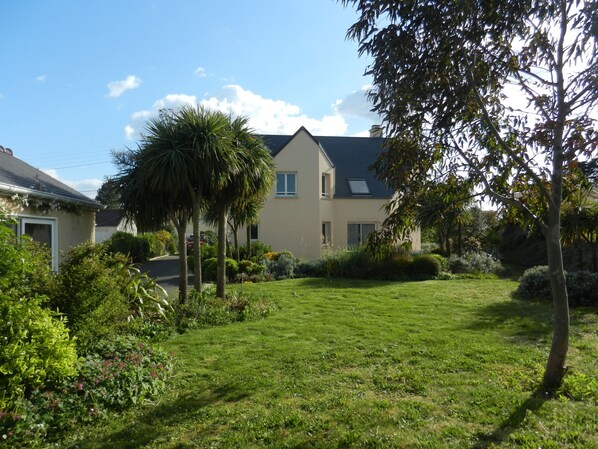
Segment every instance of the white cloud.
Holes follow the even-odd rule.
[[[194,72],[195,76],[202,78],[207,76],[206,70],[202,67],[197,67]]]
[[[337,100],[333,106],[340,115],[357,117],[369,120],[373,124],[379,124],[382,120],[379,115],[371,111],[372,105],[367,97],[368,92],[372,89],[372,85],[365,85],[359,90],[353,92],[341,100]]]
[[[142,83],[141,79],[134,75],[129,75],[125,80],[115,81],[108,83],[109,95],[111,97],[120,97],[125,91],[137,88]]]
[[[250,126],[259,132],[277,134],[293,134],[299,127],[304,126],[313,134],[324,135],[343,135],[347,129],[347,124],[342,116],[338,114],[324,115],[321,119],[309,117],[301,111],[299,106],[280,100],[268,99],[243,88],[238,85],[225,85],[219,94],[204,99],[199,103],[205,107],[236,115],[243,115],[249,117]]]
[[[135,129],[132,126],[128,125],[124,128],[125,135],[127,139],[132,140],[135,133]]]
[[[101,179],[86,179],[75,181],[66,180],[61,178],[58,174],[57,170],[51,169],[40,169],[40,170],[70,187],[87,196],[93,199],[97,194],[97,190],[100,188],[104,181]]]
[[[46,81],[47,77],[46,75],[40,75],[36,77],[36,81],[41,82],[42,82],[42,83]]]

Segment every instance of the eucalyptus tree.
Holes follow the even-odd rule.
[[[518,214],[520,219],[537,223],[545,238],[554,308],[553,338],[543,380],[546,389],[553,389],[562,383],[569,336],[569,314],[560,240],[560,211],[568,176],[579,162],[594,155],[597,141],[593,111],[598,100],[598,65],[596,56],[598,12],[598,0],[507,0],[496,2],[481,0],[430,1],[420,2],[393,0],[341,0],[357,8],[359,17],[347,35],[359,42],[359,53],[371,55],[373,61],[365,72],[374,78],[370,97],[374,110],[384,117],[389,138],[387,150],[376,163],[377,174],[397,190],[397,197],[381,239],[394,233],[394,224],[404,228],[414,225],[413,221],[400,215],[412,209],[413,201],[411,194],[436,173],[448,170],[466,175],[486,197]]]

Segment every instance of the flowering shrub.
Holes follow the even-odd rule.
[[[22,398],[12,412],[0,412],[0,436],[13,448],[42,446],[41,442],[81,423],[86,423],[106,414],[109,409],[123,409],[162,392],[165,387],[165,381],[171,369],[171,359],[163,352],[155,349],[131,337],[120,337],[110,342],[105,342],[96,347],[94,353],[82,360],[78,376],[65,379],[50,389],[34,389],[28,398]]]
[[[477,273],[488,274],[492,273],[497,274],[502,270],[502,264],[491,255],[484,252],[473,252],[464,254],[462,257],[452,256],[447,261],[449,269],[453,273]]]

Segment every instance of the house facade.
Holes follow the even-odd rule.
[[[369,234],[380,227],[387,215],[384,209],[395,192],[388,188],[368,169],[382,150],[383,139],[374,127],[371,137],[348,137],[314,136],[302,126],[293,136],[265,135],[264,140],[272,153],[276,169],[276,181],[260,213],[259,222],[250,229],[251,238],[272,246],[275,251],[288,250],[297,256],[306,259],[317,259],[325,250],[353,247],[365,242]],[[414,250],[420,249],[421,243],[419,230],[412,233],[410,239]]]
[[[47,246],[51,251],[53,268],[57,269],[63,257],[62,253],[73,246],[89,241],[95,242],[95,213],[103,206],[14,156],[11,150],[0,146],[0,207],[16,220],[15,231],[17,235],[28,235],[33,239]]]

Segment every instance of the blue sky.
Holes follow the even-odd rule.
[[[201,0],[58,0],[51,2],[38,0],[0,1],[0,54],[2,59],[0,79],[0,145],[11,148],[16,156],[92,197],[104,178],[115,173],[109,151],[134,146],[146,120],[161,108],[196,102],[208,107],[248,116],[253,129],[264,133],[291,134],[303,125],[315,135],[366,135],[370,126],[379,120],[370,111],[364,93],[371,80],[363,76],[368,60],[357,56],[357,43],[345,39],[347,29],[357,18],[356,13],[333,0],[235,0],[224,2]]]

